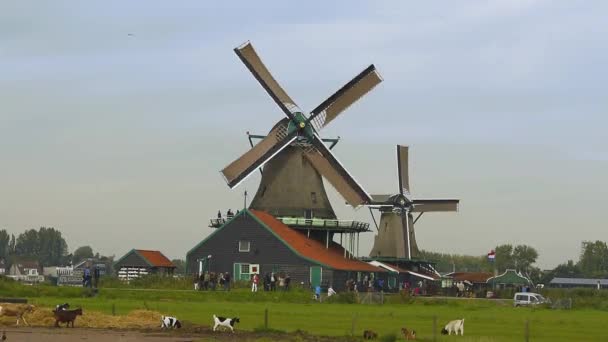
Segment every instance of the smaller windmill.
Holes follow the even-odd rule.
[[[381,213],[380,224],[376,226],[379,234],[375,236],[374,245],[370,253],[370,257],[388,257],[412,259],[420,255],[415,238],[414,225],[424,212],[453,212],[458,211],[459,199],[413,199],[410,192],[408,163],[409,147],[397,145],[397,161],[399,190],[398,194],[371,195],[372,200],[369,205],[370,211],[377,208]],[[413,213],[420,213],[414,220]],[[376,222],[372,212],[372,218]]]

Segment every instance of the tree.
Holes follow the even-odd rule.
[[[75,264],[87,258],[92,258],[95,256],[91,247],[87,245],[88,246],[82,246],[76,249],[73,254],[72,262]]]
[[[27,230],[18,236],[15,243],[14,252],[15,256],[35,259],[39,261],[42,266],[50,266],[59,265],[67,253],[67,243],[59,231],[53,228],[42,227],[37,231],[34,229]]]
[[[608,273],[608,248],[607,243],[599,240],[594,242],[588,241],[583,241],[580,259],[578,265],[583,274],[587,277],[596,278],[605,277]]]
[[[583,275],[580,269],[577,264],[575,264],[572,260],[568,260],[567,263],[560,264],[554,269],[547,273],[543,276],[541,281],[547,285],[553,278],[558,277],[571,278],[575,278],[582,277]]]
[[[515,264],[516,269],[523,273],[529,277],[531,269],[531,267],[536,261],[538,257],[538,253],[533,247],[525,245],[517,245],[513,250],[512,256]]]
[[[14,234],[11,234],[11,239],[9,243],[9,255],[15,254],[16,244],[16,240]]]
[[[516,267],[513,255],[513,246],[509,244],[503,244],[505,245],[500,245],[495,248],[495,266],[498,272],[502,272],[508,269],[515,269]]]
[[[485,264],[483,256],[476,256],[440,253],[421,250],[418,258],[435,262],[435,269],[439,272],[446,273],[451,272],[454,270],[462,272],[478,272],[487,270],[487,265]]]
[[[63,264],[64,258],[67,254],[67,244],[60,231],[53,228],[41,227],[38,232],[38,238],[39,252],[38,257],[42,266],[54,266]]]
[[[10,236],[6,230],[2,229],[1,231],[0,229],[0,259],[5,260],[6,260],[10,253]]]
[[[170,261],[176,266],[175,273],[176,274],[185,274],[185,260],[181,259],[174,259]]]
[[[32,258],[38,256],[40,250],[40,246],[38,237],[38,233],[35,229],[30,229],[19,235],[16,240],[15,249],[15,255],[19,256]]]

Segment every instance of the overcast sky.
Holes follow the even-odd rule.
[[[608,34],[608,1],[533,1],[385,2],[381,1],[229,2],[106,1],[102,2],[4,0],[0,4],[0,227],[16,234],[31,228],[50,225],[62,231],[71,250],[89,244],[98,252],[120,256],[132,248],[159,249],[171,258],[185,258],[185,253],[212,231],[206,225],[219,208],[241,208],[243,190],[255,193],[260,177],[254,174],[233,191],[228,188],[218,171],[249,148],[245,132],[266,133],[283,114],[231,50],[249,39],[271,71],[301,108],[309,111],[372,62],[385,81],[321,132],[324,137],[342,137],[333,152],[370,193],[397,192],[395,144],[410,145],[411,188],[414,196],[461,198],[460,213],[425,214],[416,226],[419,247],[433,251],[480,255],[501,243],[528,244],[540,251],[539,265],[545,269],[579,256],[581,240],[607,240],[608,148],[607,132]],[[371,221],[368,209],[353,210],[327,185],[339,218]],[[361,254],[370,251],[374,233],[361,237]]]

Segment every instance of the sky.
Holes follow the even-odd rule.
[[[551,268],[569,259],[578,260],[582,240],[608,240],[606,203],[608,164],[607,115],[608,1],[547,1],[525,0],[442,2],[385,1],[227,2],[106,1],[102,2],[5,0],[0,3],[0,226],[17,235],[27,229],[50,226],[62,231],[71,251],[86,244],[103,254],[121,256],[133,248],[160,250],[171,258],[185,258],[185,253],[211,232],[207,222],[219,209],[242,208],[243,192],[255,193],[260,177],[256,174],[231,191],[218,171],[249,148],[245,132],[264,134],[284,115],[231,50],[250,40],[267,66],[301,108],[311,110],[372,62],[385,80],[321,132],[322,137],[341,137],[333,153],[369,193],[397,192],[395,144],[410,145],[410,191],[418,198],[461,198],[460,213],[426,213],[416,225],[418,246],[426,250],[482,256],[499,243],[526,244],[538,249],[540,268]],[[339,218],[372,222],[368,210],[348,208],[328,183],[326,187]],[[373,232],[361,236],[360,255],[371,250]]]

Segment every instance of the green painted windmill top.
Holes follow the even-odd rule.
[[[485,282],[490,283],[498,284],[517,285],[526,285],[532,283],[529,279],[517,272],[513,269],[507,269],[504,273],[495,277],[490,278]]]
[[[307,119],[304,114],[300,112],[296,112],[294,115],[296,122],[292,120],[289,121],[287,129],[287,133],[289,134],[296,130],[303,129],[304,135],[308,138],[312,138],[314,131],[312,125],[307,123]]]

